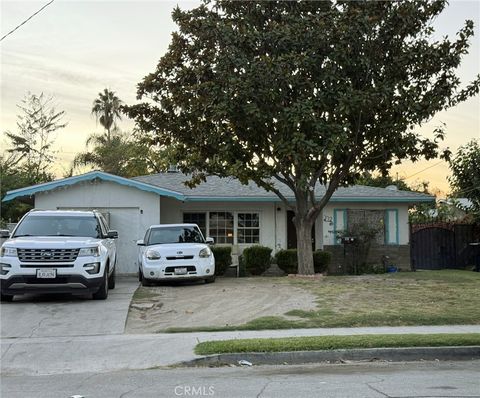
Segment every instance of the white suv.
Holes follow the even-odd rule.
[[[108,290],[115,288],[116,240],[118,232],[109,230],[106,222],[101,213],[94,211],[64,211],[54,210],[50,211],[32,210],[24,216],[0,249],[0,263],[1,301],[11,301],[14,295],[29,293],[93,293],[93,299],[107,299]],[[7,232],[3,231],[1,235],[5,236]]]
[[[171,280],[194,280],[203,279],[207,283],[215,282],[215,261],[214,256],[209,246],[213,241],[212,237],[205,240],[197,224],[165,224],[152,226],[147,230],[144,240],[136,241],[139,248],[139,279],[145,287],[154,281]]]

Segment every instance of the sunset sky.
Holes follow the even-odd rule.
[[[41,92],[54,96],[58,110],[65,110],[68,126],[57,134],[55,145],[59,155],[54,170],[59,177],[68,169],[75,154],[83,150],[86,137],[90,134],[101,130],[90,113],[92,102],[99,92],[105,88],[113,89],[125,103],[135,103],[136,85],[145,75],[154,70],[158,60],[165,52],[169,44],[171,32],[176,29],[171,19],[171,12],[176,3],[182,8],[191,8],[199,3],[183,1],[56,1],[0,43],[1,61],[1,134],[8,130],[15,131],[16,106],[28,91],[37,94]],[[453,37],[466,19],[473,19],[475,24],[475,37],[469,54],[457,72],[463,82],[471,81],[480,70],[480,2],[454,0],[434,23],[437,38],[447,35]],[[440,114],[419,130],[429,137],[433,128],[442,122],[446,124],[447,137],[444,145],[452,150],[474,138],[480,138],[480,98],[478,96],[458,106]],[[430,181],[430,187],[440,189],[443,196],[448,190],[447,176],[449,172],[447,165],[437,161],[422,161],[415,164],[405,163],[393,169],[392,176],[398,174],[412,184],[425,180]],[[31,15],[49,1],[5,1],[1,0],[1,32],[2,36]],[[124,121],[119,125],[124,131],[133,128],[131,121]],[[0,141],[3,151],[6,142],[2,137]]]

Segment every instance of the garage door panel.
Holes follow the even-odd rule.
[[[118,231],[119,236],[116,241],[117,249],[117,273],[123,274],[126,273],[136,273],[138,268],[137,263],[137,250],[136,241],[143,236],[144,231],[140,231],[140,210],[138,207],[120,208],[101,208],[97,207],[93,209],[84,207],[57,208],[60,210],[79,210],[83,211],[96,210],[105,215],[109,225],[110,229]]]
[[[118,231],[119,237],[117,240],[117,273],[133,273],[137,271],[136,258],[137,260],[137,250],[136,241],[138,240],[140,220],[139,221],[140,214],[138,208],[133,208],[129,209],[110,209],[110,228]]]

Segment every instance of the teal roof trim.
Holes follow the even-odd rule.
[[[14,190],[8,192],[2,200],[2,202],[7,202],[19,197],[31,196],[37,193],[44,192],[67,186],[71,186],[81,182],[94,180],[97,179],[111,182],[164,196],[171,197],[180,200],[185,200],[185,196],[183,194],[170,190],[161,188],[134,180],[122,177],[99,171],[93,171],[82,175],[70,177],[63,179]]]
[[[397,198],[375,197],[368,197],[370,198],[362,197],[332,197],[329,202],[340,202],[344,203],[349,202],[376,202],[399,203],[435,202],[435,197],[411,197]],[[281,198],[275,197],[227,197],[185,196],[184,201],[187,202],[282,202]],[[296,199],[287,197],[288,200],[294,201]]]

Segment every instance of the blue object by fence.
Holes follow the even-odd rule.
[[[388,266],[386,271],[388,272],[386,273],[393,273],[398,272],[398,267],[391,265],[392,266]]]

